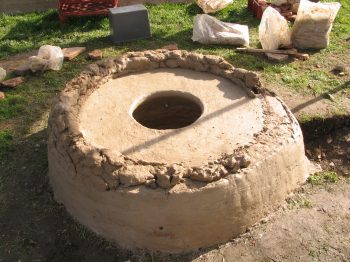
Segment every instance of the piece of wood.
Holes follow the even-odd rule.
[[[304,53],[300,53],[296,50],[298,49],[280,50],[269,50],[250,48],[237,48],[236,50],[240,52],[253,53],[263,53],[268,54],[266,53],[275,54],[290,55],[294,57],[304,61],[309,59],[309,55]]]
[[[62,51],[64,55],[64,59],[69,61],[73,59],[85,51],[87,49],[84,47],[72,47],[68,48],[63,48]]]
[[[262,49],[248,48],[237,48],[236,50],[240,52],[255,53],[265,53],[278,54],[293,55],[299,52],[295,49],[285,50],[266,50]]]
[[[267,58],[272,61],[280,63],[288,60],[289,56],[284,54],[276,54],[266,53]]]

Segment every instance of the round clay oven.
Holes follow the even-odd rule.
[[[237,69],[219,57],[179,51],[158,50],[131,53],[91,65],[80,75],[68,83],[53,105],[49,121],[49,175],[56,199],[64,204],[69,213],[80,222],[97,233],[127,248],[142,248],[167,252],[182,252],[225,242],[240,233],[263,217],[284,199],[289,192],[305,181],[308,174],[308,162],[304,154],[303,137],[297,121],[282,101],[262,88],[256,74],[242,69]]]

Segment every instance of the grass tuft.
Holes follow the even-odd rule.
[[[310,176],[309,177],[307,181],[308,182],[313,185],[321,185],[327,183],[334,183],[340,180],[340,179],[336,172],[332,171],[326,171],[322,172],[318,172]]]

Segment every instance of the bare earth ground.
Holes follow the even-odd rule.
[[[16,165],[3,170],[7,175],[0,178],[7,181],[0,181],[0,194],[4,196],[4,203],[0,203],[0,210],[3,215],[0,218],[0,242],[7,244],[0,251],[0,261],[350,261],[350,128],[342,128],[332,133],[306,143],[308,157],[317,160],[324,169],[335,170],[342,176],[339,182],[316,185],[306,184],[285,201],[278,210],[237,238],[225,244],[187,254],[179,255],[154,254],[141,251],[132,252],[121,249],[101,239],[72,220],[63,207],[54,201],[47,177],[46,149],[46,124],[48,115],[44,114],[41,121],[34,124],[30,137],[20,145],[10,157],[16,157]],[[332,103],[322,97],[302,96],[287,90],[274,89],[297,115],[308,114],[314,115],[331,109]],[[14,68],[16,63],[24,57],[16,56],[11,62],[1,63],[7,69]],[[303,130],[308,133],[313,130]]]

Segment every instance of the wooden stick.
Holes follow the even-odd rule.
[[[299,52],[295,49],[285,50],[266,50],[262,49],[248,48],[237,48],[236,50],[239,52],[256,53],[265,53],[278,54],[293,55],[298,53]]]

